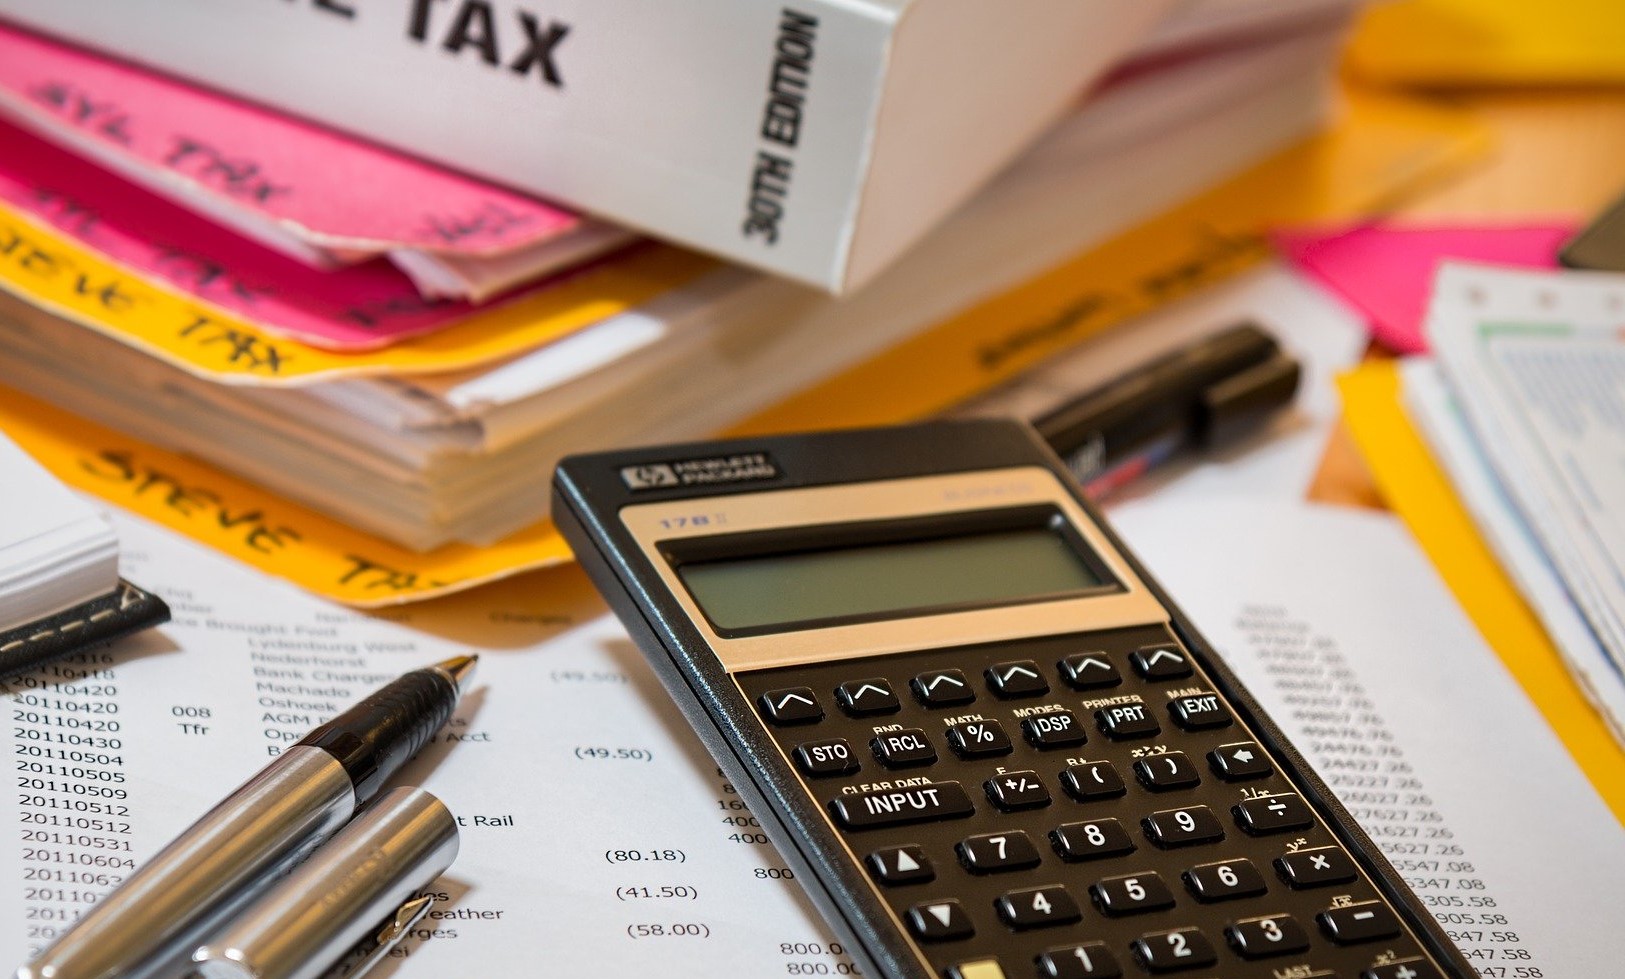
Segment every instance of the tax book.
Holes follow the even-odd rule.
[[[93,506],[63,485],[0,432],[0,593],[0,675],[17,673],[47,660],[111,640],[168,618],[164,602],[118,578],[119,544],[111,524]]]

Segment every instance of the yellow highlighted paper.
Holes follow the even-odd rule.
[[[327,598],[360,607],[384,606],[448,593],[528,569],[569,561],[571,552],[549,524],[540,524],[489,546],[447,545],[425,554],[395,546],[274,495],[208,465],[143,443],[9,390],[0,387],[0,429],[61,480]]]
[[[0,287],[24,300],[139,349],[209,381],[232,384],[300,384],[353,376],[450,372],[473,367],[531,350],[688,282],[716,265],[713,261],[678,249],[653,244],[575,276],[556,287],[489,308],[449,327],[377,350],[343,353],[321,349],[263,330],[225,311],[152,283],[0,202]]]
[[[1144,311],[1255,263],[1266,254],[1262,232],[1269,220],[1346,219],[1367,213],[1422,179],[1437,176],[1478,155],[1485,143],[1482,130],[1466,116],[1403,100],[1357,100],[1333,130],[1282,154],[1224,185],[1031,281],[962,313],[744,424],[738,431],[768,432],[908,421],[933,414],[1136,312]],[[373,606],[424,599],[524,570],[568,560],[568,550],[551,525],[544,522],[483,549],[453,545],[422,555],[367,536],[200,462],[151,447],[0,389],[0,425],[63,480],[326,597],[353,605]]]
[[[1165,213],[1009,291],[984,302],[743,424],[739,433],[783,431],[809,427],[853,427],[917,419],[942,411],[1129,317],[1141,314],[1251,266],[1270,254],[1264,235],[1270,227],[1356,219],[1380,211],[1398,196],[1478,158],[1489,148],[1487,133],[1472,117],[1413,100],[1351,94],[1335,127],[1289,149]]]
[[[1486,543],[1401,405],[1400,375],[1394,362],[1370,362],[1339,378],[1345,421],[1389,506],[1403,519],[1463,608],[1538,709],[1619,820],[1625,824],[1625,752],[1572,677],[1548,635]]]

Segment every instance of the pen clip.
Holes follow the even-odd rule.
[[[437,902],[433,895],[423,895],[406,901],[372,933],[324,975],[324,979],[357,979],[367,973],[393,950],[427,914]]]

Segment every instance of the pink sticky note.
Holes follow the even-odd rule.
[[[1294,264],[1366,314],[1375,340],[1391,350],[1406,354],[1425,352],[1427,347],[1422,325],[1437,266],[1446,259],[1463,259],[1522,268],[1554,268],[1559,247],[1576,231],[1572,224],[1534,224],[1516,226],[1406,227],[1369,226],[1335,231],[1290,230],[1274,235],[1279,248]]]
[[[477,311],[468,303],[424,300],[404,274],[382,259],[327,271],[315,269],[236,235],[176,205],[143,190],[0,119],[0,198],[149,280],[167,284],[265,328],[320,347],[344,351],[374,348],[449,325]],[[549,288],[557,278],[514,293],[515,298]]]
[[[579,229],[586,220],[573,213],[291,118],[0,25],[0,108],[35,128],[91,154],[145,186],[177,189],[179,195],[260,218],[318,250],[372,254],[399,248],[468,255],[495,254],[538,244]]]

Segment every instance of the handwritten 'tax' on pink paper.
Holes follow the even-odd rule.
[[[1423,353],[1427,348],[1422,326],[1436,269],[1446,259],[1462,259],[1520,268],[1554,268],[1558,249],[1575,231],[1573,224],[1543,224],[1484,226],[1367,226],[1333,231],[1287,230],[1274,235],[1279,249],[1293,263],[1367,315],[1374,338],[1386,348],[1402,354]]]
[[[405,248],[452,254],[487,255],[535,245],[577,230],[586,220],[573,213],[300,121],[89,53],[0,25],[0,104],[35,127],[59,127],[123,157],[122,164],[146,169],[169,186],[181,185],[225,205],[257,213],[317,248],[370,253]]]
[[[271,331],[326,349],[344,351],[372,349],[450,325],[483,309],[461,302],[424,300],[405,275],[381,258],[329,271],[318,270],[240,237],[195,214],[139,188],[7,122],[0,119],[0,198],[48,223],[140,277],[168,285]],[[547,289],[552,283],[542,282],[512,295],[516,299]]]

